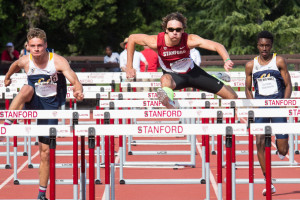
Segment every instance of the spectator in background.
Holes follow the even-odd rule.
[[[116,52],[112,52],[112,50],[111,46],[107,46],[105,50],[106,54],[106,56],[104,58],[104,63],[107,64],[113,63],[118,64],[119,64],[120,58],[119,54]],[[109,67],[109,72],[121,72],[120,68],[117,65],[116,67],[110,68]]]
[[[19,59],[19,53],[18,51],[14,49],[14,46],[12,42],[8,42],[6,45],[6,50],[3,51],[1,57],[2,64],[3,63],[11,63],[11,62],[16,60]]]
[[[145,65],[146,68],[148,68],[148,63],[142,53],[137,51],[134,51],[133,62],[133,68],[134,68],[136,72],[140,72],[140,62],[142,61]],[[128,38],[126,38],[120,45],[123,49],[124,47],[124,51],[121,52],[120,57],[120,67],[123,72],[127,71],[126,70],[127,60],[127,46]]]
[[[195,48],[191,49],[190,50],[190,55],[195,64],[200,67],[201,61],[201,59],[200,52]]]
[[[143,72],[157,72],[157,69],[159,65],[158,56],[156,52],[148,47],[149,46],[144,46],[144,50],[140,52],[144,55],[148,63],[148,68],[146,68],[144,63],[142,61],[140,64],[140,71]]]
[[[29,46],[28,48],[28,43],[27,40],[24,44],[24,49],[21,50],[19,58],[20,57],[21,57],[30,53]]]

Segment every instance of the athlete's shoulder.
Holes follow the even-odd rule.
[[[22,68],[26,67],[29,63],[29,56],[31,55],[25,55],[21,57],[20,57],[17,61],[18,66],[21,68]]]
[[[249,61],[248,61],[245,66],[246,71],[249,70],[251,70],[251,72],[254,66],[254,59],[253,59]]]

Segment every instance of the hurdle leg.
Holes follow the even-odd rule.
[[[101,164],[100,157],[100,136],[97,136],[96,139],[96,160],[97,158],[96,162],[97,162],[96,168],[97,176],[95,183],[97,184],[101,184],[100,173],[100,162]]]
[[[17,138],[16,136],[12,137],[14,138],[14,184],[17,185],[19,184],[19,181],[17,177],[17,167],[18,169],[17,163],[18,165],[17,158]]]
[[[206,181],[205,180],[205,176],[206,178],[205,171],[205,156],[206,158],[205,153],[206,152],[205,149],[206,149],[205,144],[205,137],[206,136],[202,135],[202,180]]]
[[[295,136],[295,154],[299,155],[297,154],[299,154],[298,145],[298,134],[296,134],[292,136]]]
[[[7,136],[6,139],[6,162],[5,169],[11,169],[10,158],[10,137]]]
[[[110,136],[110,144],[111,150],[110,148],[111,155],[110,153],[111,163],[111,174],[110,172],[111,176],[111,199],[114,200],[115,198],[115,163],[114,146],[114,136]]]
[[[294,147],[294,145],[293,145],[295,141],[294,142],[294,138],[293,135],[289,135],[289,145],[290,143],[289,148],[289,160],[290,164],[294,164],[295,163],[294,156],[295,152]]]
[[[195,155],[196,147],[196,137],[194,134],[191,138],[191,153],[190,151],[191,159],[191,164],[192,168],[195,168],[196,166],[196,153]]]
[[[27,156],[28,155],[27,146],[27,136],[24,136],[24,147],[23,156]]]
[[[270,126],[266,126],[265,129],[265,148],[266,166],[266,200],[270,200],[272,199],[271,190],[271,183],[272,185],[271,176],[271,128]]]
[[[33,168],[32,162],[31,159],[32,152],[31,151],[31,136],[29,136],[28,139],[28,166],[29,168]],[[31,119],[28,119],[27,122],[30,126],[31,124]]]
[[[124,166],[123,157],[123,136],[119,136],[119,156],[120,160],[119,167],[119,174],[120,184],[125,184],[123,174],[123,164]]]
[[[89,128],[88,133],[89,134],[88,138],[89,156],[89,200],[95,200],[95,164],[95,159],[94,161],[95,155],[95,129],[93,128]]]
[[[109,161],[110,163],[109,154],[109,136],[105,136],[105,200],[110,200],[110,165]]]
[[[105,140],[103,135],[102,137],[101,135],[101,156],[102,164],[106,163],[105,162],[105,141],[103,140]]]
[[[75,125],[79,124],[78,123],[78,115],[77,117],[74,113],[73,115],[73,198],[74,200],[78,200],[78,136],[75,136]]]
[[[235,159],[235,135],[232,135],[232,199],[236,199],[236,171],[235,166],[236,168]]]
[[[222,161],[222,145],[223,147],[222,139],[222,135],[218,135],[217,138],[217,175],[218,191],[218,200],[222,200],[222,164],[223,166]]]
[[[49,144],[50,152],[50,198],[51,200],[55,200],[56,197],[55,192],[55,175],[56,177],[55,170],[55,165],[56,161],[55,157],[56,139],[56,129],[54,128],[50,128],[50,146]]]
[[[210,169],[209,156],[210,152],[209,147],[209,135],[206,135],[205,144],[206,142],[206,153],[205,151],[206,157],[206,161],[205,165],[206,173],[206,199],[209,200],[210,198]]]
[[[249,144],[248,148],[249,154],[249,200],[254,200],[254,161],[253,144],[253,136],[250,132],[250,128],[248,128],[249,136]]]
[[[84,200],[86,196],[86,192],[85,190],[86,184],[85,167],[85,137],[83,136],[81,136],[81,177],[80,175],[81,183],[81,200]]]
[[[229,133],[230,132],[226,133],[226,199],[231,200],[232,198],[232,156],[231,150],[232,152],[232,133],[233,132]]]

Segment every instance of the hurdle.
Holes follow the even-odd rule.
[[[159,124],[159,125],[106,125],[102,126],[92,125],[93,126],[85,125],[75,126],[75,135],[82,136],[82,135],[87,136],[88,134],[88,129],[94,128],[96,135],[103,135],[107,136],[111,135],[115,136],[120,135],[154,136],[165,135],[173,135],[175,136],[183,134],[184,135],[189,135],[213,134],[217,135],[219,134],[226,135],[226,131],[231,130],[233,134],[246,134],[246,124],[234,124],[231,126],[224,124],[205,124],[201,125],[197,124],[183,124],[179,125],[177,124],[173,125],[167,124]],[[160,184],[200,184],[202,179],[130,179],[122,180],[128,184],[157,184],[158,180]],[[206,176],[206,198],[210,200],[209,182],[210,184],[209,175],[208,173]],[[106,198],[104,199],[109,199],[110,184],[113,185],[114,183],[114,179],[111,179],[111,184],[107,183],[105,186],[105,190]],[[109,179],[109,169],[107,166],[105,169],[107,174],[106,179],[110,180]],[[106,112],[106,119],[110,118],[110,112]],[[106,156],[108,156],[109,149],[106,147]],[[208,163],[206,172],[209,172],[209,161]],[[157,130],[155,131],[148,131],[150,130]],[[159,129],[156,128],[159,126]]]
[[[32,126],[24,125],[10,126],[6,126],[0,125],[1,133],[1,135],[10,136],[15,138],[19,136],[50,136],[50,181],[49,179],[50,185],[50,199],[56,200],[55,199],[55,184],[59,184],[61,180],[55,180],[55,144],[57,133],[62,136],[67,137],[73,136],[71,131],[70,126],[64,125],[48,125]],[[17,168],[15,164],[14,169],[14,183],[17,184],[15,183],[20,180],[17,179]],[[17,159],[15,157],[14,159],[14,163],[17,163]],[[14,152],[16,153],[17,148],[14,148]],[[38,181],[35,183],[38,184]]]
[[[78,124],[78,119],[90,119],[90,110],[9,110],[4,112],[6,113],[2,118],[9,119],[54,119],[63,118],[67,119],[72,118],[73,120],[73,127]],[[74,200],[78,195],[78,164],[78,138],[74,134],[73,139],[74,144],[73,149],[73,179],[64,179],[56,180],[57,184],[73,184],[74,190]],[[17,158],[18,157],[14,156],[14,184],[18,185],[25,184],[38,184],[39,180],[28,180],[24,179],[22,180],[17,178]],[[14,125],[10,126],[2,126],[5,127],[15,127],[15,131],[20,126],[27,127],[27,134],[29,134],[32,127],[41,127],[36,125]],[[85,179],[85,168],[84,157],[81,161],[81,178],[82,176],[84,181],[80,184],[86,184]],[[14,136],[14,150],[15,156],[17,151],[17,138],[18,137]],[[65,128],[57,133],[60,133],[64,130],[66,133],[66,126],[70,132],[70,125],[59,125]],[[55,164],[55,167],[69,167],[71,166],[63,163],[61,164]],[[39,167],[39,164],[31,164],[33,169]],[[81,152],[81,158],[85,155]],[[86,186],[80,185],[84,188]],[[84,141],[82,144],[85,145]],[[93,165],[89,167],[94,167]]]
[[[266,182],[262,179],[254,179],[254,184],[261,184],[266,183],[266,199],[271,199],[271,183],[275,183],[274,184],[278,183],[287,184],[287,183],[292,184],[298,184],[300,183],[300,179],[298,178],[290,178],[286,179],[280,178],[282,179],[271,178],[271,153],[270,149],[271,145],[271,135],[278,134],[292,134],[299,133],[300,125],[299,123],[289,123],[289,126],[286,126],[286,123],[252,123],[250,126],[250,130],[252,135],[265,134],[266,136],[266,151],[265,149],[266,157]],[[248,180],[243,179],[239,179],[238,178],[237,183],[242,184],[247,184]],[[252,176],[254,176],[253,173]]]
[[[109,115],[109,119],[114,118],[126,118],[130,117],[137,118],[153,118],[157,119],[166,117],[168,114],[166,113],[170,113],[169,118],[202,118],[204,117],[209,118],[216,117],[218,112],[222,112],[224,116],[229,117],[233,116],[233,109],[208,109],[202,110],[198,109],[184,109],[182,110],[151,110],[153,111],[145,110],[114,110],[104,111],[98,110],[93,112],[93,118],[100,118],[98,117],[105,118]],[[195,166],[195,137],[192,137],[192,144],[190,153],[191,157],[191,162],[163,162],[165,161],[157,162],[123,162],[123,156],[122,158],[123,153],[119,152],[120,158],[120,183],[123,184],[178,184],[178,180],[163,180],[159,179],[149,180],[125,180],[123,177],[123,166],[130,165],[140,165],[144,166],[151,165],[162,165],[162,164],[166,165],[187,166]],[[198,179],[196,180],[192,180],[186,179],[188,180],[180,180],[186,184],[193,183],[198,183]],[[160,112],[165,114],[159,116],[148,113],[150,112]],[[152,125],[144,125],[139,125],[140,128],[150,126]],[[205,183],[202,177],[200,183]],[[122,125],[119,127],[126,127],[126,125]],[[122,146],[120,143],[120,152]],[[173,126],[173,124],[169,125],[167,126]],[[209,139],[206,140],[209,142]],[[159,127],[162,125],[158,125]]]

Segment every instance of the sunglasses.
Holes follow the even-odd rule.
[[[182,28],[168,28],[166,29],[170,32],[174,32],[174,31],[178,32],[182,32],[180,31],[184,29]]]

